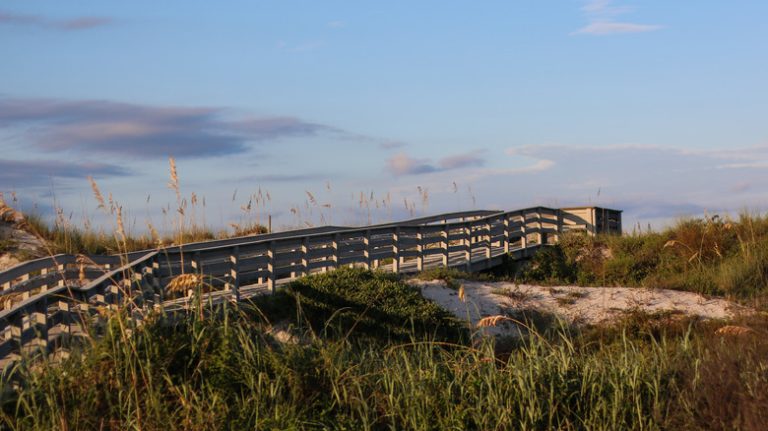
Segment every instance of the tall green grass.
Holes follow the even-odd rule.
[[[366,328],[358,323],[368,314],[409,308],[428,312],[428,302],[406,290],[410,287],[383,274],[341,270],[324,276],[307,278],[284,295],[239,308],[227,305],[183,318],[159,315],[140,328],[122,314],[115,314],[100,330],[104,335],[63,362],[26,363],[19,371],[21,386],[2,395],[2,423],[8,429],[337,429],[358,430],[657,429],[759,429],[768,419],[767,343],[762,338],[722,339],[712,336],[713,323],[679,322],[673,325],[605,328],[580,332],[559,326],[505,346],[490,340],[475,344],[436,329],[453,323],[452,318],[438,313],[428,315],[423,332],[411,331],[407,339],[393,328],[415,327],[408,319],[375,320],[379,328]],[[287,322],[303,335],[297,343],[279,343],[268,329],[278,321]],[[326,316],[324,306],[335,306],[339,300],[348,301],[348,319]],[[407,299],[381,298],[379,288],[399,288]],[[345,294],[350,285],[366,286]],[[307,308],[309,297],[317,304]],[[317,330],[335,324],[334,330]]]

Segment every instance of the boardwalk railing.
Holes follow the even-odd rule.
[[[407,273],[438,266],[459,268],[468,271],[477,271],[498,265],[507,253],[520,258],[541,245],[557,241],[563,226],[562,212],[558,209],[535,207],[514,211],[472,211],[446,214],[387,224],[350,228],[332,226],[198,243],[118,256],[82,256],[60,255],[21,264],[0,274],[3,293],[0,299],[0,366],[4,366],[28,354],[51,353],[69,345],[73,337],[84,336],[83,327],[106,309],[125,307],[138,318],[144,311],[158,307],[183,307],[189,299],[167,291],[166,287],[171,280],[181,274],[200,274],[211,289],[210,299],[238,301],[255,295],[272,293],[277,285],[308,274],[328,271],[344,266],[356,266]]]

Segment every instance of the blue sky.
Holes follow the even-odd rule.
[[[311,223],[361,224],[449,210],[597,204],[625,209],[625,224],[664,224],[679,216],[766,208],[768,169],[768,56],[766,56],[768,3],[760,1],[723,2],[613,1],[438,1],[113,2],[3,1],[0,11],[0,192],[15,193],[28,210],[34,202],[44,211],[56,202],[69,214],[100,219],[86,177],[90,175],[124,207],[138,230],[150,219],[157,226],[176,197],[168,187],[168,156],[176,157],[184,197],[206,197],[205,222],[217,228],[272,213],[278,227]]]

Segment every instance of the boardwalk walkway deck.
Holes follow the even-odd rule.
[[[478,271],[498,265],[506,254],[521,258],[543,244],[554,243],[564,229],[563,212],[558,209],[535,207],[513,211],[472,211],[445,214],[380,225],[360,227],[324,227],[198,243],[115,256],[82,256],[60,255],[24,263],[0,273],[2,292],[0,299],[0,366],[4,367],[26,355],[40,353],[49,354],[69,345],[72,338],[82,333],[83,324],[97,318],[104,310],[127,306],[136,317],[155,308],[177,309],[184,306],[190,299],[169,293],[165,287],[178,274],[200,274],[213,291],[209,294],[212,301],[240,301],[259,294],[270,294],[278,286],[303,275],[328,271],[344,266],[358,266],[402,273],[411,273],[438,266],[454,267],[469,271]]]

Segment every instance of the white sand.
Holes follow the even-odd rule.
[[[412,280],[411,283],[420,287],[424,296],[445,308],[461,319],[471,321],[473,328],[482,317],[498,315],[508,315],[513,311],[532,310],[555,314],[570,323],[578,325],[606,323],[629,311],[638,310],[651,313],[668,311],[682,315],[697,316],[707,319],[729,319],[747,310],[732,302],[718,298],[708,298],[695,293],[660,289],[613,287],[588,287],[566,286],[550,287],[530,285],[517,285],[507,282],[490,282],[458,281],[464,286],[465,300],[461,301],[456,290],[447,288],[444,282],[438,280],[430,281]],[[511,323],[498,327],[485,329],[484,333],[491,335],[499,334],[520,333]]]

